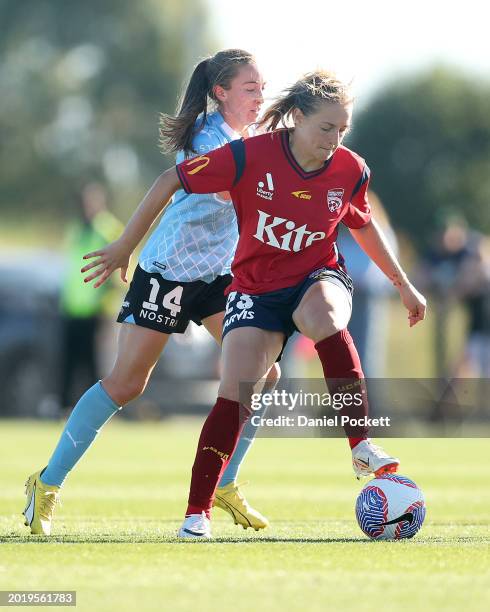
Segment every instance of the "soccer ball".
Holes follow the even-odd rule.
[[[413,537],[420,529],[425,518],[426,508],[422,492],[413,481],[406,477],[396,474],[388,473],[369,481],[362,489],[357,499],[356,506],[356,517],[361,530],[372,539],[381,540],[393,540]]]

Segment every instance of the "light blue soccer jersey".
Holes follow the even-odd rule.
[[[187,194],[181,189],[175,193],[163,216],[144,247],[139,258],[139,264],[145,271],[153,273],[158,272],[167,280],[187,282],[200,280],[210,284],[217,276],[229,273],[238,239],[238,227],[234,208],[231,201],[226,201],[216,194]],[[193,149],[200,155],[220,147],[240,137],[224,120],[219,111],[208,115],[205,126],[193,139]],[[184,160],[184,152],[178,151],[176,158],[176,164]]]

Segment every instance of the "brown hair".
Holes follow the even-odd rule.
[[[294,109],[298,108],[306,116],[314,113],[322,102],[346,104],[353,100],[349,86],[343,82],[332,72],[319,70],[304,75],[301,79],[285,90],[281,96],[266,110],[264,116],[258,123],[258,127],[265,126],[265,130],[272,131],[281,123],[284,125]]]
[[[218,102],[215,96],[215,87],[220,86],[226,89],[230,88],[232,80],[236,75],[240,66],[255,62],[253,55],[241,49],[227,49],[201,61],[196,65],[179,103],[177,112],[175,117],[167,114],[160,114],[160,143],[164,152],[183,150],[186,156],[191,152],[196,153],[192,147],[192,141],[195,135],[204,127],[208,111],[208,104],[209,98],[217,104]],[[201,123],[196,127],[196,119],[202,113]]]

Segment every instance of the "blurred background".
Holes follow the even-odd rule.
[[[61,417],[73,406],[81,393],[112,366],[117,330],[114,320],[126,289],[116,278],[106,289],[96,291],[80,282],[81,255],[115,238],[156,176],[174,162],[158,150],[158,112],[172,113],[193,65],[202,57],[228,47],[240,47],[254,53],[267,81],[266,102],[306,71],[320,67],[331,68],[353,83],[356,99],[354,126],[345,143],[366,158],[372,171],[372,206],[413,282],[429,298],[428,318],[412,330],[397,295],[344,231],[338,241],[356,288],[351,333],[355,336],[367,376],[382,378],[490,378],[490,58],[485,7],[472,0],[449,10],[436,1],[416,1],[403,8],[383,0],[367,9],[364,2],[336,3],[308,0],[300,3],[252,0],[243,5],[217,0],[89,0],[85,2],[45,0],[0,0],[0,416]],[[216,394],[220,351],[201,329],[193,325],[185,335],[173,335],[144,395],[123,412],[129,418],[160,418],[164,414],[207,411]],[[290,343],[282,363],[284,377],[320,377],[321,368],[311,343],[297,335]]]

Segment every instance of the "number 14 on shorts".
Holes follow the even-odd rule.
[[[163,296],[162,304],[164,308],[168,309],[172,317],[177,317],[181,310],[181,301],[183,290],[183,286],[179,285],[174,288]],[[154,311],[158,311],[158,306],[156,302],[158,294],[160,288],[160,284],[156,278],[152,277],[149,281],[151,285],[151,289],[148,301],[144,301],[142,304],[143,309]]]

